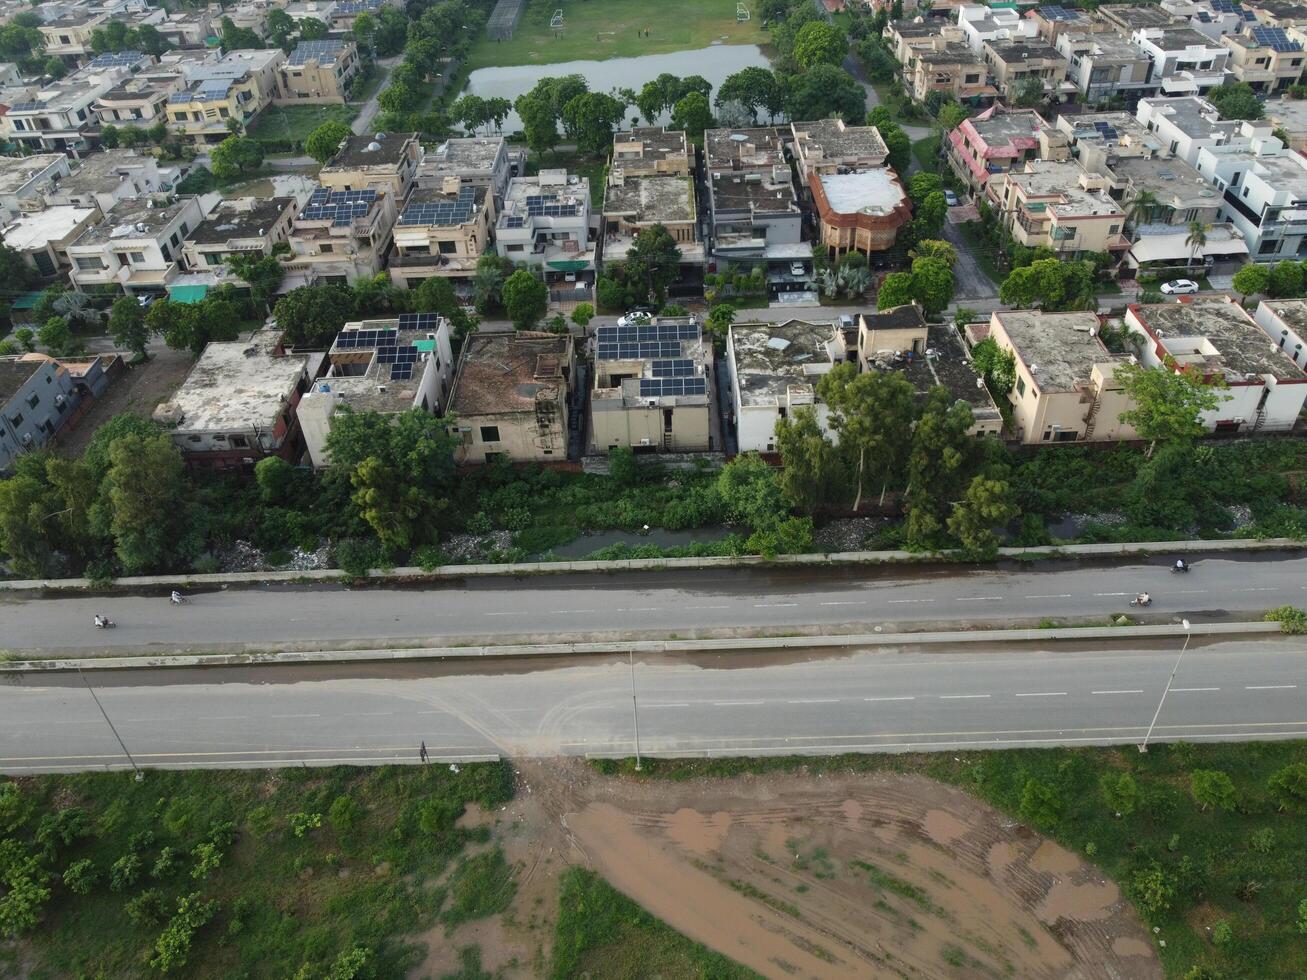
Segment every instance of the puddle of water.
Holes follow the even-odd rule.
[[[936,809],[932,809],[926,813],[923,823],[924,829],[931,840],[942,846],[947,846],[966,834],[969,828],[966,823],[947,811]]]
[[[1121,897],[1116,885],[1110,882],[1098,883],[1094,882],[1076,885],[1066,881],[1059,881],[1052,886],[1036,913],[1041,922],[1051,925],[1064,918],[1088,922],[1103,920],[1110,916],[1112,907]]]
[[[1080,861],[1076,856],[1051,841],[1046,841],[1036,850],[1031,859],[1031,866],[1039,871],[1054,874],[1068,874],[1080,866]]]
[[[654,80],[662,72],[680,77],[699,74],[717,89],[727,76],[747,67],[771,67],[760,47],[753,45],[718,45],[700,49],[597,61],[584,60],[545,65],[490,67],[475,70],[469,75],[466,92],[485,98],[502,97],[512,101],[535,86],[541,78],[578,74],[586,77],[591,91],[606,92],[616,87],[628,87],[638,91],[646,82]],[[521,128],[521,118],[514,112],[507,117],[505,132],[513,132]],[[659,125],[669,123],[669,117],[665,115],[656,120]],[[628,111],[638,115],[638,110],[631,106]]]
[[[699,542],[710,542],[723,539],[731,532],[728,527],[717,526],[684,530],[672,530],[653,528],[647,533],[630,532],[621,530],[585,533],[568,543],[551,548],[551,553],[559,558],[570,559],[583,558],[598,550],[617,544],[624,544],[633,546],[652,545],[663,547],[683,547]]]

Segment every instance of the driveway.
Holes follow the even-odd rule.
[[[381,83],[377,86],[372,96],[364,103],[352,124],[353,134],[360,135],[369,131],[373,120],[379,111],[378,98],[380,94],[385,88],[388,77],[395,66],[402,62],[403,54],[375,61],[378,69],[383,75]]]
[[[992,305],[998,302],[998,287],[985,273],[973,254],[971,245],[967,242],[957,225],[947,220],[944,225],[944,238],[956,248],[958,260],[954,267],[955,285],[955,302],[959,305]]]

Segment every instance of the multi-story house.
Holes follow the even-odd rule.
[[[568,174],[565,170],[543,170],[538,175],[514,177],[511,181],[495,229],[496,252],[501,256],[527,265],[542,274],[546,282],[589,283],[593,281],[595,266],[595,246],[590,240],[590,192],[588,178]]]
[[[355,191],[371,189],[384,192],[393,199],[397,207],[401,206],[414,184],[418,167],[422,159],[422,149],[416,132],[364,134],[348,137],[337,152],[320,171],[319,178],[321,185],[334,191]]]
[[[216,63],[199,65],[190,72],[191,83],[188,87],[169,96],[167,110],[169,125],[197,143],[219,143],[232,134],[228,124],[232,120],[246,126],[276,98],[279,90],[278,68],[286,59],[281,49],[232,51]]]
[[[1124,36],[1128,36],[1141,29],[1162,29],[1179,26],[1180,21],[1162,7],[1142,4],[1112,4],[1099,6],[1094,15],[1101,21]]]
[[[997,105],[974,117],[965,120],[947,135],[947,157],[954,174],[976,193],[981,193],[993,176],[1024,165],[1026,161],[1038,158],[1047,159],[1049,155],[1041,153],[1040,136],[1051,128],[1049,123],[1034,109],[1013,109]]]
[[[126,79],[101,95],[91,106],[102,127],[110,124],[115,127],[132,126],[148,128],[161,121],[167,121],[167,103],[170,96],[184,88],[184,79],[179,73],[149,77],[137,76]]]
[[[933,48],[923,47],[915,50],[911,67],[905,69],[909,87],[914,99],[923,103],[932,91],[939,91],[958,100],[991,100],[998,92],[989,82],[989,69],[981,57],[964,44],[946,43]]]
[[[975,55],[983,54],[984,45],[988,42],[1036,38],[1039,25],[1013,8],[969,4],[957,8],[957,24],[963,35],[965,43]]]
[[[234,255],[270,255],[277,244],[288,241],[296,208],[295,199],[290,197],[256,198],[251,196],[222,200],[184,241],[183,253],[186,266],[191,271],[214,269],[221,266]]]
[[[873,126],[849,126],[839,119],[826,119],[807,122],[795,122],[791,124],[792,144],[800,182],[806,185],[813,175],[867,170],[884,167],[888,156],[888,149],[878,130]]]
[[[681,254],[680,269],[677,286],[693,285],[701,278],[705,255],[703,246],[698,240],[697,210],[692,178],[686,175],[631,176],[622,167],[610,169],[605,191],[602,218],[602,259],[603,263],[620,262],[625,259],[640,232],[661,225],[676,242]]]
[[[99,221],[102,213],[96,208],[62,206],[24,212],[17,220],[6,226],[0,236],[8,247],[18,252],[40,278],[50,280],[63,275],[71,265],[68,254],[68,247]]]
[[[45,193],[44,200],[51,205],[72,205],[82,207],[96,207],[105,214],[124,200],[147,197],[171,190],[179,178],[180,167],[174,166],[160,168],[158,158],[127,149],[112,149],[90,155],[67,177]]]
[[[1301,82],[1307,55],[1304,51],[1304,33],[1296,28],[1288,28],[1253,26],[1248,33],[1227,35],[1220,38],[1220,43],[1230,50],[1231,55],[1228,66],[1235,81],[1246,83],[1257,92],[1278,93]]]
[[[1307,101],[1283,97],[1268,99],[1263,103],[1265,122],[1287,137],[1286,143],[1292,150],[1300,152],[1307,151]]]
[[[1201,421],[1208,430],[1217,433],[1248,433],[1292,430],[1307,402],[1307,372],[1284,348],[1267,342],[1267,332],[1233,299],[1229,296],[1215,299],[1186,298],[1184,303],[1128,307],[1124,325],[1141,340],[1138,345],[1140,363],[1160,370],[1193,371],[1201,377],[1221,379],[1226,386],[1218,392],[1221,400],[1215,409],[1201,413]]]
[[[394,247],[388,263],[392,283],[401,288],[412,289],[430,277],[448,278],[458,294],[470,297],[477,262],[490,246],[494,221],[493,197],[489,186],[466,183],[458,176],[448,175],[442,189],[415,187],[398,217],[394,230]]]
[[[794,319],[779,323],[737,322],[731,326],[727,339],[727,359],[730,370],[732,409],[739,451],[776,452],[776,423],[804,407],[812,408],[823,431],[829,431],[829,407],[817,397],[817,386],[821,377],[847,358],[846,346],[829,322],[811,322]]]
[[[205,215],[200,198],[188,195],[167,203],[151,198],[124,200],[106,214],[101,222],[88,230],[66,249],[72,265],[71,279],[75,288],[84,292],[92,287],[117,286],[132,295],[161,294],[179,270],[184,241],[193,229],[199,226]]]
[[[78,157],[90,148],[89,135],[99,127],[93,106],[102,95],[115,87],[127,74],[126,69],[111,69],[104,71],[80,71],[62,79],[45,83],[26,101],[13,103],[0,119],[0,130],[7,139],[37,152],[61,152]]]
[[[281,90],[277,102],[285,104],[342,104],[347,100],[351,83],[362,68],[357,46],[351,41],[337,40],[299,41],[279,69]]]
[[[1087,172],[1076,162],[1031,161],[1021,170],[998,175],[989,183],[988,192],[998,201],[1004,223],[1018,243],[1030,247],[1047,247],[1062,257],[1073,259],[1087,253],[1120,253],[1129,248],[1129,241],[1122,235],[1126,212],[1108,195],[1109,181],[1103,174]]]
[[[614,134],[610,173],[620,180],[630,177],[675,176],[688,176],[693,172],[694,158],[692,149],[684,130],[672,130],[661,127],[640,127]]]
[[[43,24],[38,29],[45,40],[43,54],[48,57],[57,57],[69,64],[76,65],[94,56],[91,44],[92,33],[111,19],[108,13],[79,10]]]
[[[46,192],[58,185],[59,181],[70,175],[69,158],[63,154],[39,154],[25,157],[0,157],[0,225],[9,224],[26,211],[40,209]]]
[[[784,143],[793,135],[788,128],[772,127],[754,127],[750,128],[726,128],[706,130],[704,136],[704,167],[707,172],[770,173],[775,167],[787,165]]]
[[[1242,33],[1250,21],[1256,23],[1252,14],[1230,0],[1161,0],[1160,9],[1181,21],[1187,22],[1188,26],[1216,41],[1227,35]]]
[[[1223,214],[1245,238],[1252,261],[1275,262],[1286,258],[1296,260],[1307,257],[1307,161],[1301,154],[1288,150],[1277,138],[1266,136],[1252,139],[1246,148],[1226,146],[1206,147],[1199,152],[1195,168],[1223,194]]]
[[[416,171],[415,184],[416,188],[444,190],[446,177],[457,177],[464,185],[488,188],[495,215],[501,206],[514,169],[512,161],[513,154],[502,136],[451,138],[424,155]]]
[[[1040,40],[1008,40],[986,42],[983,50],[985,61],[989,65],[997,87],[1005,99],[1011,101],[1019,94],[1024,83],[1031,79],[1039,80],[1045,97],[1058,97],[1066,93],[1064,86],[1073,89],[1066,81],[1068,60],[1053,47]]]
[[[1067,79],[1076,86],[1083,102],[1094,104],[1120,97],[1133,106],[1140,97],[1156,94],[1161,83],[1153,77],[1152,59],[1131,42],[1114,33],[1106,32],[1089,33],[1067,31],[1056,39],[1056,48],[1068,61]]]
[[[710,170],[706,182],[709,195],[710,229],[709,248],[712,261],[753,263],[767,259],[768,255],[784,256],[803,244],[802,215],[788,165],[779,163],[764,172],[750,171]]]
[[[217,24],[221,19],[212,15],[208,9],[170,11],[165,18],[153,25],[170,44],[180,48],[203,48],[209,38],[220,33]]]
[[[0,473],[9,472],[18,456],[38,449],[47,444],[70,417],[77,397],[71,373],[55,360],[46,358],[32,359],[17,357],[2,357],[0,361]]]
[[[871,252],[886,250],[893,245],[899,229],[911,219],[912,206],[906,191],[893,170],[884,166],[860,171],[811,174],[808,185],[813,197],[817,217],[820,243],[837,256],[858,250],[869,257]]]
[[[1270,339],[1274,345],[1300,367],[1307,368],[1307,299],[1267,299],[1260,302],[1254,314],[1254,320]]]
[[[1246,146],[1253,129],[1238,121],[1221,119],[1215,106],[1203,99],[1193,96],[1141,98],[1136,110],[1136,118],[1162,140],[1166,152],[1195,166],[1201,148],[1239,145]],[[1270,135],[1268,126],[1265,135]]]
[[[293,253],[285,262],[288,271],[304,275],[307,280],[352,284],[362,278],[372,278],[382,271],[390,247],[397,214],[395,197],[386,189],[341,191],[319,187],[294,219],[289,241]]]
[[[1231,57],[1230,49],[1187,26],[1164,28],[1140,28],[1131,35],[1131,40],[1153,63],[1152,79],[1159,81],[1161,94],[1165,96],[1202,95],[1223,83],[1228,75],[1227,67]]]
[[[1031,8],[1024,15],[1035,27],[1035,34],[1044,41],[1056,47],[1059,39],[1064,33],[1113,33],[1108,25],[1094,18],[1090,12],[1058,5]]]

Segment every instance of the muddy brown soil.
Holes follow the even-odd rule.
[[[916,776],[889,774],[836,776],[772,775],[721,780],[646,783],[597,776],[578,760],[520,764],[519,796],[501,812],[464,818],[492,826],[510,861],[520,862],[519,893],[506,916],[427,936],[431,954],[414,975],[436,977],[454,970],[459,947],[480,944],[484,968],[514,978],[546,975],[560,874],[575,862],[592,869],[673,928],[771,978],[927,977],[1140,978],[1163,976],[1150,935],[1115,885],[1096,868],[959,790]]]

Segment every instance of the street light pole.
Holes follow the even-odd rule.
[[[638,722],[638,705],[636,693],[635,678],[633,660],[633,649],[628,649],[628,661],[630,669],[630,673],[633,713],[633,720],[636,760],[635,770],[638,772],[642,770]]]
[[[1171,688],[1178,671],[1181,661],[1186,650],[1191,636],[1189,620],[1184,619],[1181,624],[1185,630],[1185,639],[1174,666],[1163,692],[1156,710],[1148,728],[1143,741],[1138,747],[1140,753],[1146,753],[1148,749],[1148,743],[1163,706],[1165,699]]]
[[[109,718],[93,688],[80,667],[78,667],[78,673],[83,681],[110,729],[135,772],[135,781],[140,782],[144,777],[144,772],[138,767],[117,730]]]

